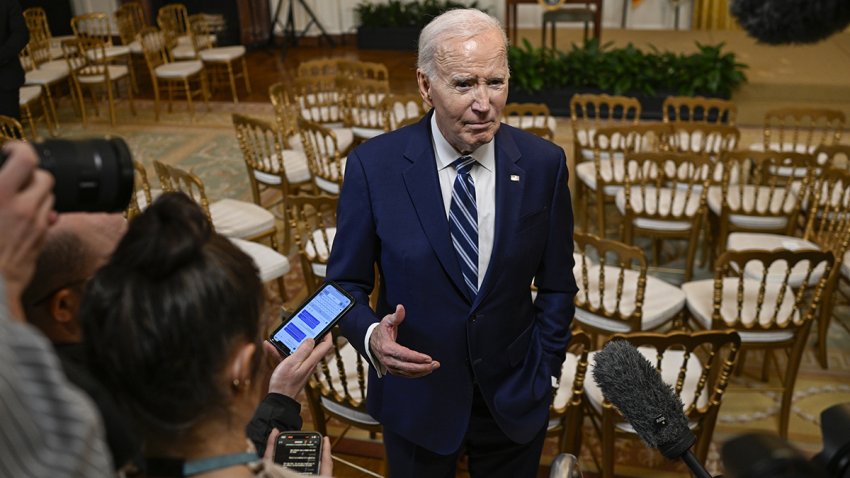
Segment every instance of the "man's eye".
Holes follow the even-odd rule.
[[[504,80],[500,79],[496,79],[494,80],[490,80],[488,81],[488,85],[492,87],[500,87],[504,85]]]
[[[462,82],[457,82],[455,86],[459,89],[464,90],[471,88],[472,83],[467,81],[460,81]]]

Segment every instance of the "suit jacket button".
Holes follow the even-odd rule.
[[[478,315],[474,314],[470,317],[470,321],[475,322],[477,318],[477,316]]]

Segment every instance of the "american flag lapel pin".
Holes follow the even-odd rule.
[[[513,182],[518,182],[520,181],[520,177],[521,176],[512,174],[511,176],[510,174],[510,180]]]

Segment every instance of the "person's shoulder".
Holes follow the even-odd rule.
[[[415,123],[390,132],[384,133],[369,139],[356,147],[352,152],[362,162],[366,163],[378,161],[384,164],[388,158],[397,157],[402,157],[410,140],[417,135],[426,135],[422,137],[427,137],[427,131],[422,129],[421,123]]]

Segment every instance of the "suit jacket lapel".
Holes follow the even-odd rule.
[[[442,266],[457,288],[464,296],[468,298],[455,251],[451,242],[447,216],[443,203],[430,132],[430,118],[433,113],[429,113],[417,124],[403,155],[413,164],[403,173],[403,178],[420,223]]]
[[[505,254],[502,250],[508,236],[515,230],[518,219],[526,181],[525,171],[516,164],[522,155],[514,141],[513,137],[503,124],[496,134],[495,169],[495,197],[496,201],[494,241],[491,257],[485,276],[476,298],[473,309],[483,302],[492,290],[497,277],[501,274],[502,262],[497,259]]]

